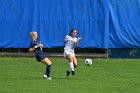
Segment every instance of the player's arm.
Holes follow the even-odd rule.
[[[68,35],[67,35],[64,40],[64,43],[67,43],[68,39],[67,41],[68,38]]]
[[[76,42],[75,41],[75,46],[78,46],[79,40],[81,40],[81,38],[79,36]]]
[[[68,40],[64,39],[64,43],[67,43],[67,41]]]
[[[32,47],[34,48],[29,48],[29,49],[30,54],[32,52],[37,48],[40,46],[35,45],[37,46]]]

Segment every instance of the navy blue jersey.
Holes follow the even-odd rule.
[[[36,55],[36,56],[44,54],[43,50],[41,50],[43,49],[39,47],[34,50],[34,51]],[[35,40],[37,41],[31,41],[30,46],[30,48],[32,48],[37,45],[42,44],[39,40]]]

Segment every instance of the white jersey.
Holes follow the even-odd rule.
[[[67,42],[65,44],[65,48],[64,49],[68,51],[74,51],[75,46],[76,45],[74,44],[77,40],[76,36],[75,38],[70,37],[72,36],[67,35],[65,38],[66,41],[67,39]]]

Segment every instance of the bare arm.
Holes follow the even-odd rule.
[[[68,40],[64,39],[64,43],[67,43],[67,41]]]
[[[81,38],[79,36],[76,42],[75,41],[75,46],[78,46],[79,40],[81,40]]]
[[[34,46],[33,48],[29,48],[29,50],[28,50],[30,53],[34,51],[35,49],[39,47],[40,46]]]
[[[68,40],[68,35],[67,35],[64,40],[64,43],[67,43],[68,42],[67,38]]]

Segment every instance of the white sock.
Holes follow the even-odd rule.
[[[74,67],[73,62],[69,62],[69,67],[70,71],[74,71]]]

